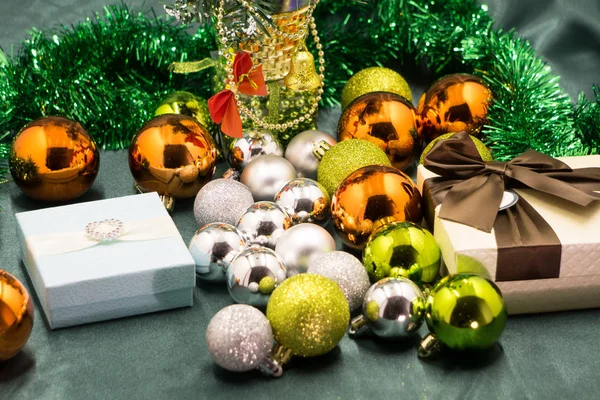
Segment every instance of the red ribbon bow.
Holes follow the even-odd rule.
[[[233,67],[234,80],[229,82],[224,90],[211,97],[208,101],[209,112],[212,120],[216,123],[221,125],[221,129],[226,135],[237,138],[242,138],[242,122],[234,95],[239,92],[246,95],[255,96],[264,96],[268,94],[262,70],[262,65],[254,66],[249,53],[243,52],[238,52],[234,58]]]

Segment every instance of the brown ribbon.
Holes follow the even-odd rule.
[[[458,180],[447,193],[441,207],[439,217],[464,224],[489,233],[494,225],[505,187],[528,187],[569,201],[582,206],[586,206],[595,200],[600,200],[600,194],[593,191],[600,191],[600,168],[588,168],[573,170],[561,161],[532,150],[528,151],[508,162],[483,162],[474,143],[466,132],[460,132],[445,140],[437,141],[424,159],[424,166],[446,180]]]

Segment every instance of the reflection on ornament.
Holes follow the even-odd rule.
[[[341,105],[343,110],[352,102],[359,97],[365,94],[375,92],[387,92],[396,94],[408,100],[409,103],[412,103],[412,96],[411,91],[407,83],[401,75],[391,69],[380,67],[371,67],[362,70],[353,75],[348,81],[344,87],[341,97]]]
[[[304,223],[313,223],[321,225],[325,225],[329,219],[330,211],[330,197],[323,186],[317,182],[306,178],[296,178],[284,185],[275,196],[275,203],[285,211],[291,219],[293,224]]]
[[[285,154],[285,158],[295,167],[298,176],[315,180],[317,179],[317,169],[319,165],[319,161],[312,152],[317,142],[324,141],[331,146],[334,146],[337,142],[332,136],[324,132],[316,130],[308,130],[300,133],[293,138],[286,147]]]
[[[499,289],[491,280],[477,275],[463,274],[445,276],[430,292],[426,307],[426,322],[431,333],[422,341],[418,356],[427,357],[440,350],[442,344],[453,350],[482,349],[488,348],[499,339],[507,321],[507,314],[503,297]]]
[[[308,274],[300,274],[285,280],[272,294],[267,307],[266,315],[272,327],[275,339],[279,346],[275,351],[274,358],[284,364],[291,355],[305,357],[312,357],[325,354],[332,350],[343,337],[346,331],[350,316],[348,304],[342,291],[336,283],[320,275]]]
[[[283,232],[292,226],[291,220],[283,210],[273,202],[262,201],[254,204],[244,213],[237,224],[237,228],[241,233],[248,247],[254,244],[274,249]]]
[[[70,201],[83,195],[92,185],[97,175],[99,168],[99,153],[94,141],[77,122],[61,117],[46,117],[26,125],[16,136],[10,148],[9,167],[14,181],[24,194],[36,200],[54,202]]]
[[[422,217],[421,204],[421,196],[414,183],[406,174],[392,167],[382,166],[367,166],[356,171],[347,177],[339,186],[332,198],[332,204],[331,208],[332,218],[338,234],[345,244],[353,248],[362,249],[365,245],[369,236],[377,226],[383,222],[400,221],[407,221],[420,222]]]
[[[284,83],[288,89],[296,91],[306,91],[318,89],[321,85],[321,80],[315,68],[315,64],[313,55],[308,50],[305,44],[303,43],[297,47],[296,52],[291,59],[290,70],[284,79]]]
[[[480,78],[467,74],[454,74],[438,79],[422,96],[419,102],[417,110],[421,125],[418,130],[426,143],[445,133],[465,131],[476,136],[480,135],[482,127],[487,123],[487,109],[492,97],[491,93]]]
[[[432,234],[414,223],[406,221],[407,222],[392,222],[376,230],[369,238],[363,252],[363,261],[372,283],[389,276],[402,276],[410,279],[418,284],[433,282],[438,276],[441,260],[440,250]]]
[[[352,139],[362,139],[374,143],[386,153],[392,165],[397,168],[403,170],[411,166],[421,149],[421,139],[417,133],[415,111],[414,107],[403,97],[391,93],[375,92],[366,94],[354,100],[344,111],[338,124],[338,139],[342,141]]]
[[[315,259],[321,255],[335,250],[335,242],[332,236],[322,227],[312,224],[301,224],[292,227],[283,233],[277,243],[275,250],[283,261],[287,269],[287,273],[288,277],[307,272],[309,264]]]
[[[205,184],[210,181],[215,171],[216,151],[212,140],[207,130],[201,126],[193,118],[182,115],[166,114],[150,120],[136,135],[133,139],[129,149],[129,166],[134,179],[141,189],[148,192],[155,191],[164,196],[180,199],[194,197]]]
[[[244,169],[240,178],[240,182],[246,185],[250,190],[255,201],[273,201],[275,196],[284,184],[297,177],[297,174],[293,166],[285,158],[274,155],[263,155],[252,160]]]
[[[207,102],[205,99],[185,91],[178,91],[170,94],[164,99],[161,102],[155,111],[155,116],[166,114],[179,114],[188,116],[195,119],[204,127],[208,129],[214,139],[218,132],[218,126],[211,120],[209,112]]]
[[[369,288],[364,299],[362,313],[351,321],[349,332],[350,336],[360,336],[369,330],[377,336],[390,339],[402,339],[415,333],[422,324],[425,304],[425,299],[422,292],[416,284],[405,278],[386,278],[379,281]]]
[[[7,272],[0,270],[0,363],[9,359],[16,355],[23,347],[29,339],[33,327],[34,319],[34,309],[32,301],[26,289],[19,280]]]
[[[245,131],[242,138],[236,139],[231,142],[227,156],[228,163],[232,167],[240,170],[244,168],[247,164],[258,156],[270,154],[278,156],[283,156],[283,148],[277,139],[269,132],[262,130]]]

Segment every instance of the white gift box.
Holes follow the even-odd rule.
[[[501,281],[496,281],[504,296],[509,314],[519,314],[579,309],[600,307],[600,201],[593,202],[584,208],[564,200],[529,189],[516,189],[517,194],[522,197],[546,220],[560,240],[561,249],[559,274],[557,278]],[[444,264],[448,273],[473,272],[495,279],[497,271],[498,249],[494,228],[489,234],[466,225],[439,218],[440,204],[435,207],[433,227],[434,236],[440,247]],[[559,159],[574,169],[589,167],[600,167],[600,155],[580,157],[564,157]],[[417,175],[417,184],[422,194],[425,180],[439,176],[419,164]],[[517,265],[520,261],[517,256],[513,262],[520,268],[527,268],[527,265]],[[425,198],[425,203],[430,204],[429,199]]]
[[[150,193],[50,208],[16,214],[18,234],[21,245],[23,262],[30,277],[49,324],[52,329],[192,305],[195,282],[195,265],[185,243],[156,193]],[[123,222],[123,229],[120,235],[113,240],[96,240],[85,233],[87,224],[108,219],[115,219]],[[114,228],[110,224],[103,223],[94,230],[108,233]]]

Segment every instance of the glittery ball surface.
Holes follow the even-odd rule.
[[[470,137],[474,143],[477,150],[483,161],[493,161],[493,156],[491,150],[480,140],[472,135]],[[452,132],[450,133],[442,134],[427,145],[423,151],[420,157],[419,163],[423,165],[425,156],[430,152],[436,142],[440,140],[444,140],[449,138],[459,132]]]
[[[300,274],[287,279],[273,292],[267,306],[267,318],[271,324],[276,341],[281,345],[291,350],[295,356],[311,357],[325,354],[332,350],[343,337],[348,326],[350,314],[348,304],[344,295],[338,284],[329,279],[319,275],[307,274]]]
[[[359,260],[351,254],[341,251],[334,251],[320,256],[309,265],[308,273],[320,275],[330,279],[337,283],[346,297],[349,304],[350,310],[354,310],[361,306],[365,295],[370,286],[369,278],[365,268]]]
[[[231,179],[216,179],[206,184],[198,193],[195,199],[194,206],[194,216],[200,228],[210,223],[217,222],[230,224],[235,226],[239,219],[254,202],[252,195],[249,189],[241,183]]]
[[[352,101],[365,94],[375,92],[388,92],[397,94],[405,98],[412,103],[412,95],[408,84],[404,78],[399,74],[391,69],[380,67],[371,67],[362,70],[352,76],[345,85],[341,97],[341,102],[342,110],[346,108]]]
[[[349,175],[360,168],[371,165],[382,165],[391,166],[391,163],[385,152],[376,145],[365,140],[357,139],[351,139],[340,142],[325,152],[317,170],[318,182],[323,185],[330,195],[334,193],[339,184]]]
[[[216,363],[227,370],[238,372],[248,371],[256,368],[269,353],[272,347],[273,334],[269,322],[262,312],[251,306],[238,304],[225,307],[216,314],[209,323],[206,333],[206,340],[210,354]]]

